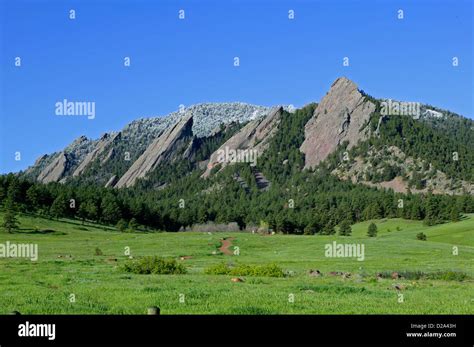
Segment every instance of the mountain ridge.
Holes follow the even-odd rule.
[[[145,179],[158,167],[186,158],[191,161],[190,171],[204,169],[201,178],[208,178],[218,166],[220,171],[230,163],[218,161],[218,151],[256,151],[258,158],[266,151],[274,134],[280,130],[280,120],[284,112],[293,111],[288,107],[265,107],[236,102],[232,103],[202,103],[183,108],[164,117],[140,118],[126,125],[121,131],[106,133],[98,139],[92,140],[82,136],[76,139],[62,151],[42,156],[24,172],[25,176],[43,183],[72,181],[85,179],[103,186],[121,188],[134,186],[138,179]],[[453,113],[432,106],[415,103],[416,114],[404,114],[413,105],[390,99],[375,99],[358,88],[357,84],[345,77],[340,77],[334,81],[326,94],[316,106],[313,113],[304,126],[304,139],[299,149],[304,159],[304,169],[314,169],[342,147],[350,151],[366,141],[378,138],[388,124],[395,119],[402,119],[406,116],[418,124],[424,123],[435,131],[449,130],[453,134],[461,128],[460,137],[467,140],[474,139],[472,132],[474,122]],[[203,156],[201,150],[200,162],[194,162],[194,154],[216,134],[221,134],[229,124],[241,124],[241,128],[224,142],[220,143],[213,140],[214,151]],[[360,166],[352,168],[342,165],[331,169],[339,177],[372,186],[371,179],[353,179],[350,175],[361,176]],[[170,130],[184,119],[192,122],[184,137],[179,131],[166,141],[160,138],[170,136]],[[453,193],[457,189],[449,189],[452,185],[446,182],[445,173],[438,167],[444,188],[435,187],[435,191],[442,193]],[[460,185],[469,190],[470,179],[462,178]],[[405,173],[405,179],[413,180],[421,174]],[[401,153],[415,161],[419,159],[413,153]],[[383,177],[396,178],[383,172],[384,168],[378,170]],[[168,144],[181,143],[169,150]],[[369,155],[358,152],[359,159]],[[405,167],[399,166],[397,171],[407,171]],[[389,139],[385,138],[387,145],[392,145]],[[392,112],[386,112],[387,103]],[[259,172],[259,177],[265,177],[264,173]]]

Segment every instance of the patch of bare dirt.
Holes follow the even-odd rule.
[[[231,237],[229,238],[225,238],[221,240],[221,246],[219,249],[220,252],[227,255],[233,255],[232,251],[229,249],[232,245],[232,241],[236,238]]]

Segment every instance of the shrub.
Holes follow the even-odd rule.
[[[133,230],[134,232],[137,228],[138,230],[139,225],[136,219],[134,218],[132,218],[129,222],[128,224],[129,228]]]
[[[165,259],[160,257],[154,256],[148,256],[135,260],[126,262],[123,266],[124,271],[133,273],[138,274],[186,274],[186,268],[182,265],[178,263],[175,259]]]
[[[426,241],[427,239],[426,233],[425,235],[423,232],[421,232],[416,235],[417,240],[419,240]]]
[[[450,281],[462,281],[470,278],[466,273],[454,271],[439,271],[437,272],[431,273],[427,275],[428,280],[429,279],[439,280]]]
[[[220,263],[215,265],[214,265],[206,269],[205,272],[206,274],[215,275],[229,275],[231,270],[229,266],[224,263]]]
[[[314,228],[312,226],[308,225],[304,228],[304,230],[303,234],[306,235],[314,235],[315,231],[314,233]]]
[[[225,263],[221,263],[212,266],[206,269],[205,272],[206,274],[219,275],[247,276],[275,277],[284,277],[285,275],[283,271],[279,266],[275,264],[259,265],[254,265],[242,264],[235,267],[231,267]]]
[[[392,278],[392,273],[395,272],[402,278],[408,280],[416,280],[425,279],[427,275],[425,272],[419,271],[385,271],[380,273],[381,277],[384,278],[388,278],[388,279]]]
[[[472,278],[465,273],[457,271],[437,271],[428,273],[421,271],[397,271],[398,275],[402,278],[408,280],[423,280],[428,279],[432,280],[455,281],[461,281]],[[387,272],[381,272],[382,278],[391,278],[392,272],[385,271]]]
[[[121,219],[117,222],[116,227],[120,232],[125,232],[128,226],[127,222],[123,219]]]

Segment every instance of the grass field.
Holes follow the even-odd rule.
[[[37,262],[16,258],[0,258],[0,315],[16,310],[24,314],[144,314],[149,306],[160,306],[162,314],[371,314],[379,313],[474,314],[474,215],[469,215],[459,222],[427,227],[420,222],[397,219],[374,221],[380,230],[376,239],[365,236],[369,222],[355,224],[351,237],[323,236],[262,235],[246,233],[120,233],[113,229],[72,220],[55,221],[28,216],[21,216],[20,231],[12,234],[0,233],[0,242],[37,243],[39,248],[39,258]],[[175,258],[187,267],[189,273],[182,275],[138,275],[125,272],[119,267],[129,258],[124,254],[127,246],[134,258],[149,255]],[[292,275],[283,278],[247,277],[240,283],[231,282],[231,276],[203,274],[206,268],[222,262],[240,264],[277,264]],[[447,271],[463,272],[468,277],[464,280],[416,279],[376,279],[376,272],[421,272],[432,274]],[[334,241],[341,243],[359,243],[365,246],[365,259],[359,262],[354,258],[325,258],[325,245]],[[240,255],[225,255],[217,250],[223,237],[234,237],[231,249],[235,246],[239,247]],[[331,271],[351,272],[351,279],[328,275]],[[324,276],[314,278],[308,274],[309,269],[320,270]],[[415,235],[421,231],[427,235],[427,241],[418,241]],[[453,246],[458,247],[459,255],[453,255]],[[96,247],[102,251],[103,255],[96,255]],[[70,294],[75,295],[75,302],[70,302]],[[394,285],[402,286],[402,290],[395,290]],[[184,260],[178,260],[182,256],[191,256]]]

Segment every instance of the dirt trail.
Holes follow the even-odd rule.
[[[232,241],[236,238],[232,237],[230,237],[221,240],[221,246],[218,250],[227,255],[233,255],[233,252],[230,250],[229,249],[232,245]]]

